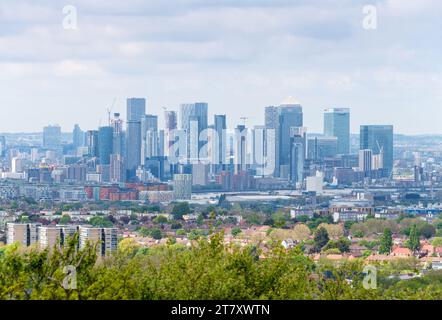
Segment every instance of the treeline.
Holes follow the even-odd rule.
[[[303,254],[301,247],[286,251],[281,245],[276,245],[267,252],[262,252],[256,245],[242,248],[224,245],[222,233],[211,236],[209,241],[201,240],[191,247],[180,246],[171,242],[164,246],[146,249],[129,240],[120,242],[119,249],[115,255],[103,259],[97,258],[96,247],[89,245],[81,250],[76,249],[77,237],[70,239],[63,249],[41,250],[34,248],[21,248],[15,244],[0,248],[0,299],[145,299],[149,300],[162,299],[225,299],[229,300],[248,299],[288,299],[292,300],[311,299],[442,299],[442,277],[437,273],[412,281],[408,286],[408,282],[379,278],[377,289],[364,289],[363,261],[356,260],[333,265],[329,263],[315,263]],[[66,281],[67,276],[66,269],[75,270],[75,288],[72,288],[72,282]]]

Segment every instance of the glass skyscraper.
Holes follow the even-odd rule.
[[[269,134],[266,138],[264,148],[265,155],[267,158],[272,163],[274,167],[274,171],[273,176],[278,177],[279,175],[279,168],[280,162],[279,158],[280,156],[279,152],[280,148],[280,138],[279,133],[280,127],[279,120],[279,111],[277,107],[273,106],[269,106],[265,108],[265,128]],[[274,145],[274,148],[268,148],[269,145]]]
[[[280,146],[279,150],[280,154],[279,161],[281,166],[289,167],[290,163],[291,139],[290,134],[293,128],[298,128],[303,127],[303,114],[302,107],[299,102],[296,102],[293,98],[289,98],[287,101],[282,104],[279,108],[279,140]],[[284,172],[288,173],[287,169],[282,171],[281,174],[282,176]],[[287,178],[284,175],[283,178]]]
[[[44,127],[43,132],[43,147],[45,148],[52,149],[56,149],[60,148],[62,143],[61,138],[61,130],[60,126],[56,125],[52,126],[50,126]]]
[[[142,163],[144,166],[146,158],[156,157],[159,153],[159,147],[158,124],[158,116],[154,115],[143,115],[141,123],[142,147]]]
[[[126,156],[127,178],[130,179],[135,177],[136,170],[141,163],[141,121],[146,112],[146,99],[142,98],[128,98],[127,101],[127,122],[126,145],[127,150],[126,152]]]
[[[72,135],[73,137],[73,146],[75,149],[84,145],[84,133],[80,128],[78,124],[75,124]]]
[[[393,166],[393,125],[362,125],[360,128],[360,150],[372,150],[372,155],[381,155],[382,160],[383,168],[388,170],[388,173],[391,173]]]
[[[307,158],[316,161],[322,161],[326,158],[336,157],[337,153],[338,145],[338,137],[309,137],[307,143]]]
[[[350,109],[346,108],[332,108],[330,109],[326,109],[324,113],[324,135],[330,137],[335,137],[338,139],[337,154],[350,154]]]
[[[214,156],[216,163],[214,164],[219,165],[220,165],[224,163],[226,158],[226,131],[227,127],[226,122],[226,115],[214,115],[214,129],[216,132],[217,136],[216,143],[213,147]]]
[[[106,126],[104,127],[100,127],[98,133],[98,151],[100,163],[102,165],[109,165],[110,163],[111,155],[113,151],[113,128],[110,126]]]
[[[203,145],[203,142],[199,142],[199,136],[202,131],[208,128],[208,104],[203,102],[196,102],[198,103],[185,104],[181,104],[180,109],[180,123],[181,129],[186,131],[187,137],[187,156],[190,158],[199,158],[199,152]]]

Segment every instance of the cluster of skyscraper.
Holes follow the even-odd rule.
[[[272,178],[276,180],[287,181],[293,185],[302,185],[306,177],[315,175],[317,171],[321,171],[325,178],[331,180],[337,175],[336,169],[343,169],[338,175],[351,169],[366,177],[383,177],[389,177],[393,167],[393,126],[365,125],[361,126],[360,135],[360,151],[352,154],[350,143],[350,110],[346,108],[333,108],[324,110],[324,130],[322,134],[308,134],[304,123],[302,105],[291,97],[278,106],[269,106],[265,108],[265,123],[248,129],[246,123],[238,125],[234,130],[227,130],[226,115],[214,115],[212,125],[208,121],[208,104],[201,102],[180,105],[179,129],[176,111],[165,111],[165,129],[158,128],[158,115],[146,114],[146,98],[128,98],[127,103],[127,118],[125,127],[119,113],[115,113],[108,125],[85,133],[76,125],[73,132],[73,145],[79,155],[86,156],[96,165],[96,171],[102,175],[102,181],[114,183],[128,182],[145,182],[151,179],[170,180],[177,174],[192,174],[192,185],[206,185],[210,182],[221,184],[227,188],[237,178],[240,184],[247,184],[250,177]],[[49,126],[44,129],[43,142],[45,148],[57,150],[61,145],[59,126]]]

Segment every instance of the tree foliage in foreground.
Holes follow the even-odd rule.
[[[362,287],[363,275],[363,263],[358,260],[338,264],[322,263],[316,264],[309,258],[304,255],[300,247],[288,250],[277,244],[267,252],[263,252],[256,246],[241,248],[223,244],[223,234],[214,234],[208,240],[201,240],[189,248],[171,243],[167,245],[148,249],[139,247],[136,243],[128,242],[121,246],[115,255],[103,259],[97,258],[95,246],[89,245],[81,251],[77,249],[77,238],[71,239],[65,248],[52,250],[24,249],[14,245],[0,249],[0,299],[185,299],[226,299],[231,300],[246,299],[425,299],[442,298],[442,275],[431,275],[440,280],[431,282],[425,279],[408,283],[400,282],[381,282],[376,290],[367,290]],[[62,270],[67,264],[77,267],[77,289],[64,289],[63,280],[66,275]]]

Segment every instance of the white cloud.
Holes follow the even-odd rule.
[[[388,121],[408,132],[434,131],[438,129],[437,117],[432,117],[426,125],[409,126],[402,109],[405,103],[412,113],[435,109],[440,101],[440,42],[436,32],[442,23],[436,13],[442,8],[440,0],[378,0],[379,29],[369,33],[361,27],[363,2],[351,0],[334,1],[328,0],[245,0],[241,1],[227,0],[130,0],[123,2],[115,0],[74,0],[70,2],[78,9],[78,30],[63,30],[62,4],[54,1],[15,0],[0,3],[0,78],[5,85],[0,100],[0,106],[14,106],[8,111],[11,121],[3,126],[5,131],[36,130],[47,122],[60,122],[68,131],[76,121],[88,128],[94,127],[104,111],[103,106],[117,96],[119,110],[124,113],[125,96],[148,96],[150,112],[162,114],[161,107],[175,108],[183,101],[208,100],[211,112],[227,113],[233,126],[243,114],[249,116],[251,125],[263,122],[263,107],[269,104],[276,104],[291,94],[304,103],[307,124],[313,132],[322,128],[322,108],[329,106],[347,106],[352,108],[353,130],[363,121]],[[21,117],[37,107],[42,112],[29,119]],[[62,114],[57,114],[61,106],[67,110]]]

